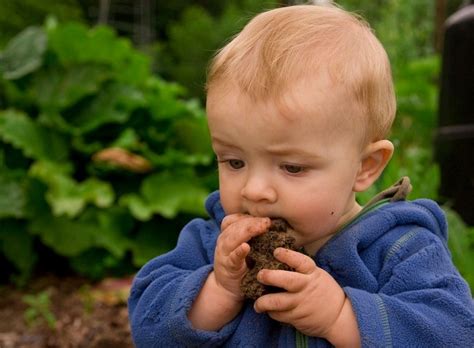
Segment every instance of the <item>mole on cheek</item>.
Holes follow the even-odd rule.
[[[331,215],[334,215],[334,211],[333,212],[332,210]]]

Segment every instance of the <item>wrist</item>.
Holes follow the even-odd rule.
[[[213,288],[217,296],[222,299],[226,302],[239,304],[243,303],[245,299],[243,295],[240,291],[239,289],[237,293],[236,293],[230,290],[229,290],[220,283],[218,281],[216,277],[214,272],[211,272],[208,278],[209,286]]]
[[[226,289],[219,285],[215,278],[214,272],[211,272],[194,302],[188,314],[188,318],[195,328],[209,331],[216,331],[220,329],[234,318],[235,318],[241,309],[244,303],[243,297],[236,296]]]
[[[330,343],[336,347],[361,347],[360,334],[358,326],[357,319],[352,307],[350,300],[346,296],[344,303],[340,312],[337,318],[333,324],[328,331],[325,337]]]

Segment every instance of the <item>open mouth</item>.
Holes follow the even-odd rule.
[[[274,217],[276,218],[271,218],[271,224],[269,228],[269,230],[271,230],[279,232],[286,232],[294,236],[294,228],[289,224],[287,220],[284,219],[279,217],[278,218]]]
[[[273,230],[279,232],[285,232],[291,229],[292,229],[290,225],[285,219],[281,218],[271,218],[271,224],[269,230]]]

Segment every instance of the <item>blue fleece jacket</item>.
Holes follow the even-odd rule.
[[[345,227],[320,249],[314,258],[317,264],[335,278],[350,299],[357,317],[363,347],[474,347],[474,307],[470,289],[453,265],[446,243],[447,227],[443,212],[434,201],[422,199],[411,202],[402,201],[386,204],[361,216]],[[303,336],[290,327],[273,320],[265,314],[256,314],[250,301],[237,317],[217,332],[195,330],[187,318],[187,313],[213,266],[214,251],[224,213],[220,203],[219,194],[215,192],[209,196],[206,205],[211,220],[194,219],[182,231],[175,249],[150,261],[136,275],[129,300],[129,315],[134,343],[139,347],[289,347],[299,346],[326,347],[331,345],[323,339]]]

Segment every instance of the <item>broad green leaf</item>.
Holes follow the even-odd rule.
[[[204,202],[209,192],[199,184],[198,180],[191,175],[187,175],[163,172],[152,175],[146,178],[142,184],[141,190],[141,195],[131,194],[123,196],[120,201],[121,204],[128,207],[133,215],[140,220],[149,220],[153,214],[157,213],[167,218],[172,218],[181,212],[201,215],[205,215]]]
[[[78,63],[99,63],[112,67],[116,74],[117,80],[128,83],[137,84],[141,83],[149,76],[151,62],[149,57],[133,49],[131,42],[128,40],[117,36],[110,27],[103,26],[99,26],[89,29],[78,23],[69,23],[50,31],[49,35],[50,45],[52,49],[58,56],[63,65],[68,65]]]
[[[133,264],[138,267],[140,267],[153,258],[169,251],[175,246],[180,229],[178,225],[171,220],[166,221],[162,220],[158,221],[153,220],[144,223],[141,225],[133,244],[132,250],[133,256]]]
[[[118,268],[123,260],[115,256],[106,250],[101,248],[90,248],[76,256],[70,257],[69,261],[74,271],[78,273],[94,280],[98,280],[105,277],[110,269],[114,269]],[[125,268],[120,270],[126,272]],[[134,271],[130,270],[129,274]]]
[[[91,247],[94,245],[94,235],[100,233],[97,227],[93,223],[89,223],[79,220],[72,220],[65,217],[43,216],[30,222],[29,230],[33,233],[39,235],[43,243],[59,254],[65,256],[74,256]]]
[[[47,185],[38,179],[31,176],[27,176],[26,186],[27,200],[25,208],[27,216],[29,220],[33,219],[37,216],[50,215],[51,211],[51,207],[46,200],[45,196],[48,189]]]
[[[138,135],[136,131],[132,128],[126,128],[123,132],[119,134],[118,138],[109,146],[112,147],[117,147],[129,150],[135,150],[140,148],[144,145],[140,144],[140,140]]]
[[[73,105],[86,96],[96,94],[101,88],[101,84],[110,76],[110,72],[103,66],[92,64],[75,65],[64,68],[56,66],[46,70],[42,70],[36,74],[28,91],[30,98],[38,104],[42,111],[60,111]]]
[[[49,31],[49,35],[50,47],[58,56],[63,65],[78,63],[93,62],[97,62],[109,64],[113,64],[115,60],[121,60],[131,49],[129,41],[118,39],[110,27],[97,27],[93,29],[88,28],[82,24],[73,22],[67,23]]]
[[[30,102],[27,97],[22,86],[12,81],[4,79],[3,80],[0,75],[0,109],[4,109],[8,108],[13,105],[20,105],[29,104]]]
[[[149,107],[152,115],[155,120],[168,119],[173,119],[184,116],[188,116],[191,114],[190,109],[185,102],[178,98],[186,93],[183,87],[175,83],[170,83],[162,80],[154,76],[147,81],[148,92],[146,96]]]
[[[44,111],[40,113],[37,120],[39,124],[46,127],[54,129],[63,133],[71,133],[71,134],[75,132],[75,128],[68,124],[61,115],[60,113],[54,110]]]
[[[104,145],[98,141],[92,142],[88,142],[84,137],[79,135],[72,138],[72,145],[73,149],[81,153],[89,155],[92,155],[97,152],[103,149]]]
[[[126,209],[115,206],[116,207],[102,211],[96,211],[98,226],[100,226],[103,231],[101,234],[96,236],[96,246],[103,247],[117,257],[121,257],[124,255],[125,251],[129,249],[131,244],[129,239],[126,237],[134,225],[134,221],[132,217]]]
[[[4,220],[0,219],[0,249],[2,253],[20,272],[20,278],[24,279],[29,277],[33,269],[33,267],[37,259],[37,256],[33,250],[33,238],[27,231],[25,222],[18,220]]]
[[[5,79],[18,79],[36,70],[42,65],[44,52],[46,51],[47,45],[47,37],[45,33],[41,28],[35,27],[28,27],[12,39],[8,44],[4,51],[0,53],[0,71],[2,72]]]
[[[122,257],[126,251],[130,246],[129,240],[125,237],[132,225],[130,218],[117,211],[110,211],[88,210],[78,218],[73,220],[63,216],[58,217],[50,216],[45,216],[39,217],[31,222],[29,228],[32,233],[39,235],[42,241],[60,255],[69,256],[76,256],[89,249],[95,247],[103,247],[117,257]]]
[[[115,68],[117,80],[123,83],[135,85],[142,85],[147,79],[150,75],[150,70],[151,62],[150,57],[140,53],[136,52],[127,56],[121,64],[117,64]]]
[[[154,213],[153,209],[154,207],[149,203],[144,200],[140,195],[132,193],[122,196],[120,200],[120,204],[129,208],[132,215],[137,219],[142,221],[146,221],[152,218]]]
[[[24,112],[13,110],[0,111],[0,139],[8,143],[21,150],[26,157],[35,159],[57,161],[64,160],[68,154],[68,144],[63,136],[51,129],[41,126],[28,117]]]
[[[432,130],[436,125],[436,113],[438,94],[439,94],[437,82],[439,74],[439,58],[434,56],[428,56],[428,57],[417,59],[404,63],[396,78],[395,88],[397,99],[398,116],[394,126],[395,131],[400,127],[399,133],[403,132],[403,136],[411,141],[410,136],[418,143],[425,143],[427,147],[431,145]],[[407,143],[406,138],[403,143]]]
[[[205,118],[188,118],[177,120],[173,125],[171,132],[173,135],[170,143],[176,146],[176,148],[184,150],[186,153],[207,155],[210,159],[213,155],[207,124]]]
[[[89,132],[105,124],[112,123],[123,123],[127,121],[134,109],[143,105],[145,101],[141,92],[137,89],[131,86],[116,84],[112,84],[103,90],[88,104],[81,110],[76,113],[74,117],[70,117],[68,122],[76,128],[80,134]]]
[[[0,218],[11,217],[19,218],[21,217],[25,217],[25,207],[27,199],[24,186],[24,179],[12,173],[8,173],[6,168],[0,168]]]
[[[75,217],[81,213],[88,203],[94,204],[95,206],[103,208],[111,206],[115,197],[112,186],[108,183],[100,181],[92,177],[84,181],[79,183],[70,177],[69,173],[71,169],[66,166],[47,162],[35,162],[30,169],[30,175],[39,179],[48,185],[48,191],[46,194],[46,199],[53,209],[53,213],[57,216],[64,215],[71,217]]]

